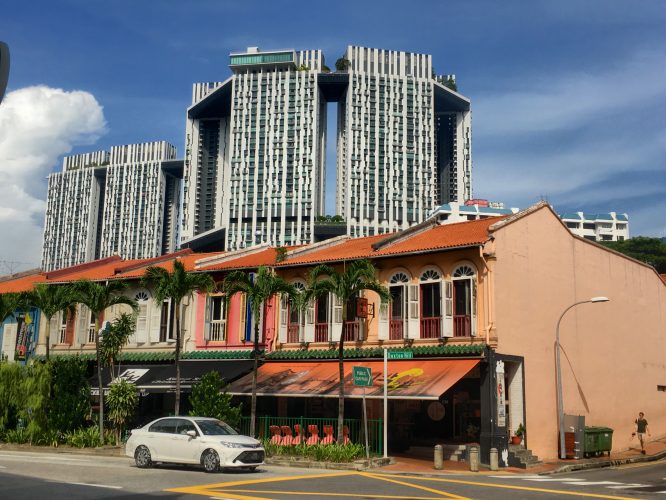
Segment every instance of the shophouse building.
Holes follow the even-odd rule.
[[[148,399],[161,391],[159,403],[146,404],[151,415],[166,411],[174,379],[168,377],[169,361],[173,359],[172,312],[171,304],[156,304],[140,279],[148,265],[170,267],[177,258],[191,271],[210,273],[219,284],[232,269],[253,272],[265,264],[300,289],[307,286],[311,268],[324,262],[340,271],[357,259],[369,259],[378,269],[377,279],[390,289],[391,301],[383,305],[372,291],[362,294],[368,308],[351,308],[348,321],[342,322],[342,303],[333,296],[324,296],[301,310],[279,296],[264,305],[258,342],[263,353],[258,375],[258,392],[262,432],[268,436],[268,422],[318,421],[337,417],[337,348],[341,338],[345,338],[346,418],[360,418],[362,391],[351,384],[352,366],[370,367],[374,384],[367,389],[368,415],[373,422],[383,418],[383,351],[407,353],[413,358],[388,361],[389,452],[427,449],[436,443],[446,443],[452,453],[467,442],[480,442],[482,461],[487,463],[491,446],[500,450],[501,465],[519,465],[519,455],[507,442],[522,423],[527,430],[523,445],[543,459],[558,456],[558,410],[556,401],[555,336],[559,330],[562,353],[563,410],[566,415],[583,415],[587,424],[614,428],[613,450],[629,448],[633,420],[637,407],[646,413],[654,430],[666,427],[663,394],[666,361],[663,349],[649,347],[663,345],[666,328],[666,285],[654,268],[572,234],[547,204],[541,203],[517,214],[449,224],[428,221],[402,232],[358,238],[341,237],[316,244],[278,250],[268,245],[224,253],[196,254],[188,250],[151,260],[122,261],[116,257],[32,277],[0,282],[0,293],[31,287],[31,280],[63,283],[83,277],[99,280],[122,279],[131,283],[127,292],[142,302],[136,332],[121,358]],[[248,373],[254,342],[248,305],[241,294],[228,302],[217,292],[195,295],[183,304],[183,357],[195,370],[216,369],[230,382],[228,391],[240,398],[248,398],[252,377]],[[64,332],[50,353],[93,355],[90,328],[92,318],[81,310],[69,334],[67,321],[60,327]],[[371,430],[371,441],[382,450],[381,424]],[[35,354],[44,353],[44,324]],[[604,296],[610,301],[592,303],[591,298]],[[106,312],[111,319],[120,309]]]

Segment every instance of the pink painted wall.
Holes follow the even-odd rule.
[[[666,286],[652,268],[573,236],[547,206],[506,226],[494,233],[495,239],[485,246],[491,269],[490,278],[493,285],[492,311],[499,352],[525,356],[526,424],[529,448],[542,458],[552,458],[557,456],[557,421],[554,346],[556,324],[563,311],[571,304],[597,296],[608,296],[612,302],[580,305],[567,312],[560,326],[560,339],[565,355],[561,358],[565,413],[585,415],[587,425],[608,426],[614,429],[613,448],[617,450],[637,445],[629,440],[638,411],[644,411],[654,437],[666,435],[666,393],[657,391],[657,385],[666,385]]]

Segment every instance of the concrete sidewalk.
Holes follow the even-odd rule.
[[[481,466],[479,472],[470,472],[468,462],[444,461],[444,468],[436,471],[433,466],[433,460],[429,460],[400,455],[393,457],[393,463],[374,470],[385,472],[428,475],[460,473],[479,474],[495,474],[499,473],[516,474],[545,474],[564,473],[579,470],[608,467],[631,463],[655,461],[666,458],[666,437],[646,443],[646,455],[640,454],[640,446],[630,448],[626,450],[612,453],[608,456],[602,456],[576,460],[548,460],[536,466],[524,469],[510,467],[502,468],[497,471],[490,471],[487,467]]]

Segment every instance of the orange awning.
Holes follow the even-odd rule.
[[[479,363],[480,359],[457,359],[453,360],[430,360],[388,361],[388,397],[392,399],[409,399],[436,400]],[[338,397],[339,377],[339,366],[337,360],[326,362],[283,362],[267,363],[259,368],[257,378],[257,396],[306,397],[316,396],[325,397]],[[345,373],[345,397],[360,398],[363,394],[363,388],[352,385],[352,366],[370,367],[372,373],[373,385],[365,388],[367,398],[383,398],[383,361],[359,361],[347,360],[344,365]],[[252,387],[252,374],[248,374],[229,385],[227,393],[235,395],[250,395]]]

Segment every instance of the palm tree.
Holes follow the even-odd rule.
[[[233,271],[225,278],[223,288],[227,304],[236,293],[244,293],[251,309],[254,322],[254,346],[252,354],[254,360],[251,405],[250,435],[255,437],[256,405],[256,393],[259,350],[259,324],[263,305],[277,294],[285,294],[291,299],[295,299],[298,294],[297,290],[283,279],[275,274],[269,267],[261,266],[254,277],[243,271]]]
[[[309,302],[329,293],[338,298],[342,304],[342,317],[343,331],[340,337],[338,348],[339,376],[339,391],[338,436],[343,437],[344,403],[344,326],[347,319],[347,311],[350,300],[358,296],[362,290],[369,290],[378,294],[382,304],[390,300],[389,290],[376,279],[376,267],[369,261],[364,259],[352,262],[349,266],[345,266],[342,273],[327,265],[322,264],[314,268],[310,274],[308,287],[305,292],[305,300]]]
[[[204,292],[209,292],[215,289],[215,282],[209,274],[201,273],[187,272],[182,262],[175,260],[172,273],[161,267],[152,266],[147,269],[143,279],[144,284],[148,287],[152,287],[155,302],[160,305],[170,299],[175,309],[176,337],[175,356],[176,378],[175,406],[174,411],[175,415],[179,416],[180,396],[180,366],[181,332],[180,320],[181,316],[181,303],[184,298],[192,296],[195,291]]]
[[[49,361],[50,349],[50,322],[53,316],[62,311],[66,311],[70,316],[75,313],[76,301],[76,294],[71,285],[57,285],[40,283],[35,285],[34,289],[24,293],[23,297],[25,302],[41,311],[46,320],[46,360]]]
[[[87,306],[91,311],[95,324],[95,340],[100,409],[99,410],[99,424],[100,438],[104,441],[104,398],[102,380],[102,364],[99,333],[100,329],[100,318],[102,314],[106,309],[115,305],[125,304],[130,306],[135,312],[138,308],[137,301],[121,294],[127,287],[127,283],[119,281],[110,281],[104,284],[84,279],[74,282],[72,286],[76,294],[76,302]]]
[[[2,324],[7,317],[13,316],[15,311],[21,307],[21,298],[20,294],[14,293],[6,293],[4,294],[0,294],[0,324]]]
[[[127,343],[132,334],[135,332],[136,322],[135,315],[131,314],[123,313],[112,321],[109,329],[102,338],[100,347],[102,360],[110,368],[111,378],[114,379],[116,375],[114,375],[114,365],[118,358],[122,349]],[[120,363],[118,363],[118,376],[119,372]]]

